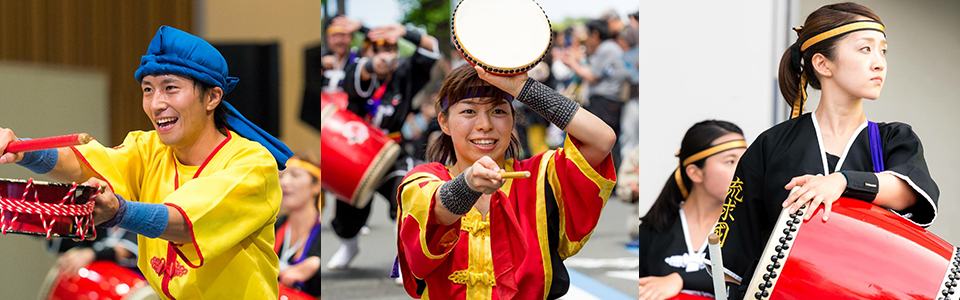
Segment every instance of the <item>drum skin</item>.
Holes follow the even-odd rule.
[[[279,300],[314,300],[316,299],[312,296],[294,289],[289,288],[281,284],[279,287]]]
[[[135,272],[109,261],[95,261],[72,276],[58,275],[58,270],[55,266],[48,275],[47,280],[43,285],[39,299],[44,300],[72,300],[89,299],[112,300],[135,300],[160,299],[143,278]]]
[[[321,166],[323,173],[328,174],[321,179],[323,189],[334,193],[338,199],[358,208],[363,208],[368,204],[382,176],[392,169],[394,163],[399,155],[400,148],[398,144],[351,112],[322,100],[321,133]]]
[[[955,248],[944,240],[908,220],[880,207],[860,200],[840,198],[832,205],[832,211],[827,222],[822,221],[823,206],[818,207],[809,221],[804,221],[797,231],[791,247],[769,299],[936,299],[941,291]],[[773,257],[761,257],[758,272],[767,273],[766,268]],[[775,230],[771,236],[771,240],[780,238],[784,234]],[[756,293],[748,293],[744,299],[756,299]],[[762,283],[751,281],[751,290]]]
[[[451,32],[455,48],[468,64],[482,68],[488,73],[500,76],[514,76],[526,73],[543,61],[552,44],[551,23],[540,5],[532,0],[465,0],[458,3],[451,20]],[[480,48],[493,47],[494,51]]]
[[[52,225],[51,236],[58,237],[77,238],[81,237],[77,233],[77,225],[74,217],[66,216],[56,216],[21,213],[16,213],[9,211],[3,211],[3,222],[0,226],[6,226],[6,233],[15,233],[32,235],[47,236],[41,219]],[[71,189],[72,184],[56,183],[34,181],[32,189],[36,189],[36,198],[39,198],[39,202],[57,204],[61,202]],[[32,191],[23,200],[24,190],[27,186],[27,180],[5,179],[0,179],[0,197],[8,199],[18,199],[29,202],[37,202]],[[95,187],[77,186],[73,203],[68,199],[65,204],[85,204],[89,202],[96,189]],[[85,227],[85,236],[94,236],[94,230],[93,226]],[[84,218],[79,218],[84,222]]]

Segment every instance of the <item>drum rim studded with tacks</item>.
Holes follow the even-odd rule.
[[[788,208],[783,209],[763,251],[758,266],[749,283],[745,299],[784,299],[782,290],[777,290],[777,283],[789,278],[787,291],[818,293],[796,284],[815,284],[818,279],[811,277],[821,268],[840,268],[824,261],[816,265],[806,260],[811,255],[839,247],[856,248],[879,255],[885,255],[896,249],[882,249],[894,239],[913,241],[911,253],[910,267],[903,268],[915,273],[923,273],[922,277],[903,273],[895,274],[876,272],[876,279],[894,278],[909,287],[909,292],[903,290],[904,286],[894,286],[878,287],[882,282],[868,282],[863,278],[855,279],[867,284],[850,288],[849,292],[874,292],[879,289],[883,299],[891,299],[897,292],[949,299],[958,299],[956,294],[949,293],[960,276],[960,255],[955,247],[914,223],[885,209],[859,200],[840,197],[833,205],[830,219],[826,222],[822,221],[823,206],[813,211],[806,204],[793,214],[788,214]],[[818,239],[826,239],[813,233],[826,233],[830,221],[834,223],[828,232],[837,236],[847,236],[851,238],[835,245],[807,245]],[[838,254],[841,259],[852,261],[865,260],[855,253]],[[879,244],[871,246],[858,244],[853,239],[867,239]],[[883,264],[882,260],[863,267],[870,269]],[[886,271],[896,271],[898,266],[883,266]],[[810,295],[791,294],[786,297],[805,297]],[[812,213],[811,219],[804,221],[802,216]],[[804,228],[813,232],[809,234],[800,235]],[[850,299],[866,296],[854,293]],[[865,229],[872,230],[876,233],[861,232]],[[809,229],[812,223],[820,228]],[[870,225],[857,227],[854,223]],[[858,231],[854,235],[847,231]],[[912,277],[907,280],[901,276]]]
[[[463,0],[457,6],[451,19],[451,32],[453,39],[455,48],[468,63],[475,66],[479,66],[489,73],[502,76],[513,76],[522,74],[529,71],[542,61],[551,48],[553,41],[553,37],[549,18],[538,3],[533,0],[498,0],[501,1],[510,1],[529,2],[537,7],[546,22],[546,31],[544,34],[547,39],[546,44],[539,56],[520,65],[514,66],[495,65],[489,62],[489,59],[481,59],[472,54],[467,48],[470,45],[464,45],[463,39],[462,30],[458,32],[457,27],[459,16],[461,16],[461,8],[467,7],[468,8],[476,3],[485,2],[488,6],[492,0]],[[483,43],[496,43],[500,41],[490,41],[484,40]],[[504,45],[503,49],[510,49],[512,48]]]

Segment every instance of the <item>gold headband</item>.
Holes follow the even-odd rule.
[[[303,169],[315,177],[319,180],[321,179],[321,169],[314,165],[305,161],[294,158],[292,158],[287,161],[286,166],[289,167],[298,167]]]
[[[859,20],[843,24],[818,34],[804,41],[801,45],[800,50],[804,51],[810,47],[822,41],[851,32],[862,30],[874,30],[882,32],[880,33],[885,33],[883,24],[873,20]]]
[[[684,184],[681,175],[681,169],[688,165],[716,154],[728,150],[738,148],[746,148],[748,144],[743,140],[734,140],[717,145],[704,150],[690,156],[681,162],[679,167],[675,170],[675,179],[684,199],[688,197],[689,193]]]
[[[882,23],[872,20],[858,20],[851,22],[845,23],[820,33],[802,42],[799,48],[801,55],[803,51],[822,41],[856,31],[865,30],[875,30],[885,34],[885,28]],[[807,83],[806,72],[801,71],[801,76],[799,86],[798,99],[795,100],[791,111],[791,118],[797,118],[802,112],[807,95],[805,90]],[[802,30],[802,26],[793,28],[799,35]]]
[[[341,26],[334,26],[332,25],[327,28],[327,34],[346,33],[346,30]]]

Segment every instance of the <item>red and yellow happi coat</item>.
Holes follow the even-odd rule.
[[[460,220],[449,226],[443,226],[434,220],[432,209],[436,201],[435,191],[454,176],[440,162],[417,166],[407,175],[399,189],[400,208],[398,249],[405,290],[414,298],[454,300],[463,299],[552,299],[565,294],[569,286],[569,279],[562,261],[580,251],[596,227],[603,208],[615,185],[616,175],[611,156],[607,156],[597,169],[590,166],[579,151],[580,141],[568,136],[563,149],[545,152],[530,159],[519,161],[508,159],[503,167],[508,171],[530,171],[531,178],[508,179],[501,189],[491,197],[490,210],[485,218],[474,208]]]

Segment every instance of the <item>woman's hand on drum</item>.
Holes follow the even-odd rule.
[[[520,94],[524,85],[528,78],[526,73],[514,76],[499,76],[488,73],[479,66],[474,66],[475,70],[477,71],[480,78],[494,86],[516,97]]]
[[[61,275],[76,275],[79,269],[87,266],[95,260],[95,251],[88,247],[76,247],[62,254],[57,260],[56,265]]]
[[[683,285],[683,281],[678,273],[675,272],[671,274],[663,277],[652,276],[640,278],[640,300],[658,300],[667,299],[676,296],[682,289]]]
[[[19,140],[11,129],[5,128],[0,127],[0,153],[2,153],[2,156],[0,156],[0,164],[4,164],[13,163],[19,162],[23,157],[23,153],[4,153],[6,148],[9,143],[19,141]]]
[[[789,213],[794,213],[804,204],[810,203],[810,209],[803,219],[808,220],[812,217],[815,210],[822,203],[825,208],[822,220],[827,221],[833,204],[841,195],[846,187],[846,178],[840,173],[834,173],[827,176],[822,176],[806,175],[795,177],[784,187],[788,190],[796,188],[781,205],[785,208],[789,207]]]
[[[116,196],[112,191],[109,185],[104,181],[97,178],[89,178],[83,185],[101,188],[101,192],[95,197],[95,202],[93,216],[95,225],[98,225],[111,219],[116,215],[119,207],[119,201]]]
[[[499,174],[500,170],[499,166],[488,156],[483,156],[465,171],[465,178],[468,184],[473,190],[481,192],[486,195],[490,195],[493,194],[502,187],[505,182]]]

